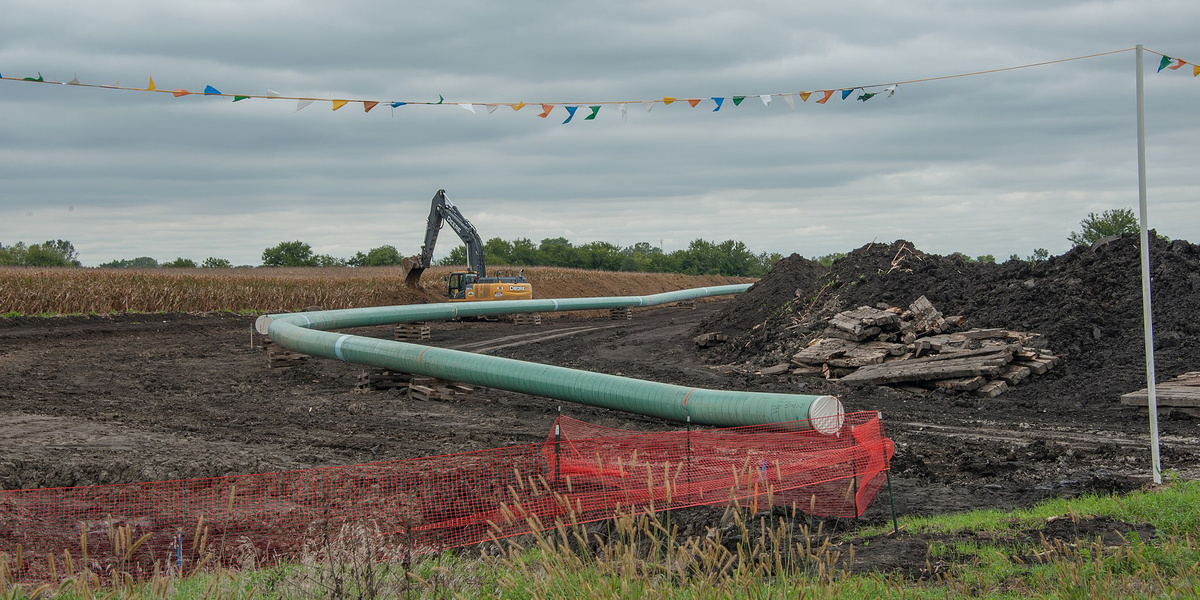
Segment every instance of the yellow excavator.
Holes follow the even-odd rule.
[[[467,257],[467,271],[450,273],[448,280],[447,297],[452,302],[532,299],[532,285],[522,274],[487,277],[482,241],[476,229],[447,198],[444,190],[439,190],[433,198],[427,224],[425,240],[420,254],[403,259],[402,263],[405,285],[416,288],[424,270],[432,265],[433,254],[438,235],[443,225],[448,223],[465,245]]]

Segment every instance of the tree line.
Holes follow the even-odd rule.
[[[647,242],[624,247],[606,242],[592,242],[576,246],[564,237],[544,239],[536,244],[525,237],[510,241],[492,237],[483,244],[486,264],[494,266],[549,266],[595,270],[653,272],[761,277],[783,256],[777,253],[753,253],[741,241],[731,240],[717,243],[697,238],[686,248],[668,252]],[[283,242],[262,251],[262,267],[399,266],[404,258],[394,246],[385,245],[344,258],[314,253],[310,245],[299,240]],[[82,266],[72,242],[59,239],[28,245],[22,242],[7,246],[0,242],[0,266],[71,267]],[[1139,232],[1139,223],[1131,208],[1123,208],[1088,214],[1080,223],[1080,231],[1071,233],[1068,238],[1073,246],[1090,245],[1107,236]],[[233,268],[229,260],[210,256],[199,263],[182,257],[162,263],[151,257],[120,259],[100,264],[98,268]],[[467,261],[466,247],[460,244],[436,264],[447,266],[465,265]],[[992,254],[973,258],[957,252],[950,255],[974,262],[997,262]],[[1049,251],[1039,247],[1025,260],[1036,261],[1049,259]],[[832,253],[814,259],[826,265],[846,254]],[[1009,260],[1021,260],[1015,253]]]

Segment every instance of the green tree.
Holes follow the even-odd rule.
[[[17,266],[60,267],[81,266],[72,243],[64,240],[49,240],[41,244],[35,244],[27,246],[22,241],[6,248],[0,243],[0,265]]]
[[[1068,240],[1075,246],[1089,246],[1105,237],[1130,233],[1136,233],[1140,232],[1139,221],[1131,208],[1121,208],[1105,211],[1100,216],[1092,212],[1080,222],[1081,231],[1069,233]]]
[[[1028,259],[1030,262],[1039,261],[1043,261],[1048,259],[1050,255],[1048,250],[1044,248],[1036,248]]]
[[[574,246],[564,237],[543,239],[538,248],[541,264],[549,266],[570,267],[574,267],[578,266],[577,252]]]
[[[833,262],[846,256],[846,253],[832,253],[817,257],[816,256],[815,262],[827,267],[831,266]]]
[[[163,263],[160,266],[164,268],[197,268],[197,264],[193,260],[181,257],[178,257],[171,261]]]
[[[157,260],[151,257],[144,256],[131,259],[118,259],[105,263],[100,263],[99,268],[136,268],[140,269],[151,268],[158,268],[159,264]]]
[[[386,245],[370,249],[366,254],[358,251],[355,256],[345,261],[346,265],[355,267],[372,266],[388,266],[401,265],[403,258],[395,247],[390,245]]]
[[[225,269],[232,268],[232,265],[230,261],[226,259],[213,257],[208,257],[200,265],[201,268],[214,268]]]
[[[459,245],[451,250],[447,256],[437,261],[436,264],[440,266],[467,266],[467,253],[465,245]]]
[[[275,246],[265,249],[262,254],[263,266],[272,267],[292,267],[317,266],[318,262],[309,244],[297,241],[283,242]]]
[[[988,263],[995,264],[996,262],[995,256],[991,254],[979,255],[975,260],[977,262],[984,263]]]
[[[506,265],[511,264],[510,260],[514,250],[513,244],[498,237],[485,241],[483,249],[484,251],[485,263],[489,265]]]
[[[346,266],[346,260],[326,254],[322,254],[320,255],[314,255],[313,260],[315,266],[324,267],[333,267]]]

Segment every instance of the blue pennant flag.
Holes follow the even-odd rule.
[[[217,90],[217,89],[210,85],[206,85],[204,92],[205,95],[221,95],[221,92]]]
[[[562,124],[567,124],[572,120],[575,115],[576,111],[578,107],[576,106],[566,106],[565,108],[569,114],[568,118]]]
[[[847,99],[853,92],[852,88],[847,90],[842,90],[841,94],[843,100]]]
[[[713,109],[713,112],[718,112],[721,108],[725,97],[713,97],[711,98],[716,104],[716,108]]]
[[[407,102],[393,102],[389,105],[393,108],[403,106],[407,104]]]

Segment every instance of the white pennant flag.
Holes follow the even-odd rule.
[[[654,108],[655,102],[653,101],[649,101],[643,103],[646,107],[646,111],[649,112]]]
[[[460,103],[459,106],[465,110],[470,111],[472,114],[476,114],[475,113],[474,105],[469,103]]]
[[[898,85],[891,85],[893,86],[889,86],[884,90],[888,92],[888,96],[886,97],[890,98],[894,95],[898,88]]]
[[[782,96],[784,100],[788,103],[789,107],[794,110],[795,104],[793,95],[789,94],[783,94]]]
[[[269,89],[266,90],[268,96],[271,97],[279,97],[280,95],[279,93]]]
[[[623,122],[627,122],[627,104],[623,103],[618,104],[618,108],[621,114]]]
[[[497,109],[499,105],[495,104],[490,104],[485,106],[487,106],[487,112],[489,115],[494,113]]]
[[[769,94],[763,94],[759,96],[765,106],[769,106],[771,101],[771,95]]]
[[[308,106],[315,101],[311,99],[302,99],[297,101],[297,106],[294,112],[298,112],[304,108]]]
[[[76,75],[73,79],[66,83],[66,85],[80,85],[80,83]]]

